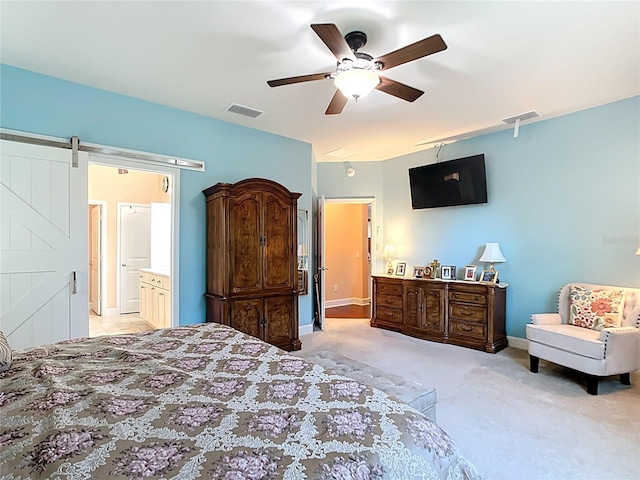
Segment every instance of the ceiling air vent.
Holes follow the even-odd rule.
[[[341,159],[344,159],[355,155],[359,152],[343,148],[340,148],[329,152],[327,152],[323,155],[325,155]]]
[[[503,122],[507,124],[514,124],[514,138],[518,137],[519,132],[520,122],[526,120],[540,116],[538,112],[534,110],[532,110],[516,115],[502,119]]]
[[[227,106],[226,111],[230,112],[253,118],[255,118],[263,114],[264,112],[259,110],[233,103],[228,108]]]
[[[502,119],[503,122],[509,124],[515,123],[517,120],[522,121],[526,120],[540,116],[540,115],[537,111],[533,110],[531,110],[523,113]]]

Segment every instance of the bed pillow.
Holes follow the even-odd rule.
[[[3,371],[8,370],[10,367],[12,359],[12,352],[8,342],[0,330],[0,372]]]
[[[610,290],[591,288],[584,288],[572,284],[570,296],[570,313],[569,324],[600,331],[604,328],[617,327],[621,326],[625,297],[625,292],[623,289],[619,290]]]

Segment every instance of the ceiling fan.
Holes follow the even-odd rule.
[[[311,27],[338,60],[336,72],[329,72],[291,77],[267,81],[268,85],[273,87],[318,80],[333,79],[337,89],[325,113],[328,115],[341,113],[349,97],[357,100],[375,89],[410,102],[416,101],[424,92],[376,73],[445,50],[447,46],[441,36],[437,34],[376,58],[358,51],[367,41],[367,35],[360,31],[353,31],[343,37],[335,24],[311,24]]]

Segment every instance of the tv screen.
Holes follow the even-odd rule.
[[[487,193],[484,154],[467,157],[408,169],[411,194],[412,208],[417,209],[487,203]]]

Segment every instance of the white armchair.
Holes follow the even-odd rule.
[[[621,383],[630,386],[630,373],[640,369],[640,289],[577,283],[564,285],[560,291],[558,302],[558,313],[550,314],[535,314],[531,316],[531,324],[526,324],[526,336],[529,341],[530,369],[534,374],[538,372],[540,358],[587,374],[587,393],[597,395],[600,377],[619,374]],[[572,284],[586,289],[603,290],[624,290],[624,307],[622,313],[622,321],[620,327],[606,327],[599,330],[569,324],[571,304],[571,288]]]

